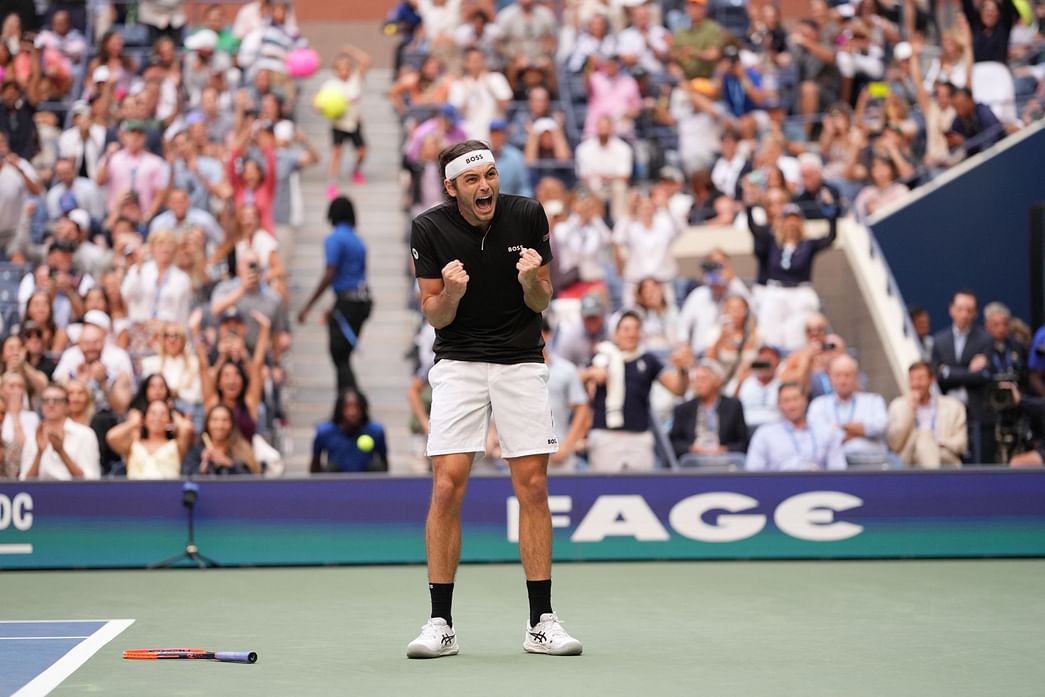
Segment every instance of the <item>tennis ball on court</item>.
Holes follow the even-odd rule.
[[[348,107],[348,100],[341,91],[333,87],[327,87],[320,90],[315,96],[313,102],[316,109],[326,118],[333,121],[337,120],[344,114]]]
[[[358,449],[363,452],[369,452],[373,450],[375,446],[375,442],[372,436],[364,434],[359,436],[356,443]]]

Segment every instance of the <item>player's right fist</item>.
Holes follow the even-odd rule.
[[[462,264],[459,260],[453,260],[443,268],[441,273],[444,285],[444,291],[451,300],[458,301],[462,298],[466,291],[469,277]]]

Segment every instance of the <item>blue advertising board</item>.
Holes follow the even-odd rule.
[[[549,484],[556,560],[848,558],[1018,556],[1045,556],[1045,470],[1017,471],[998,468],[989,470],[704,475],[677,473],[640,475],[555,477]],[[420,563],[424,560],[423,527],[430,491],[429,479],[360,476],[279,480],[199,481],[195,539],[204,553],[227,565]],[[76,483],[0,482],[0,568],[142,567],[179,552],[186,542],[186,521],[181,482],[108,482]],[[464,561],[509,561],[517,558],[517,506],[507,477],[477,477],[471,482],[463,513]]]

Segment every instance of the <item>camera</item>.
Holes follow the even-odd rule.
[[[837,349],[838,345],[834,342],[829,341],[822,344],[822,351],[833,351]]]
[[[751,363],[752,370],[767,370],[772,368],[771,363],[768,361],[756,360]]]
[[[704,273],[711,273],[720,272],[723,268],[721,264],[717,262],[709,260],[701,262],[701,268]]]
[[[252,272],[253,273],[257,273],[259,268],[258,263],[254,262],[252,262],[248,264],[248,270]]]

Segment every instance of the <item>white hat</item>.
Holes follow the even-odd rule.
[[[213,51],[217,48],[219,37],[213,30],[207,29],[201,29],[184,40],[184,47],[192,51],[209,50]]]
[[[104,65],[98,65],[92,73],[91,80],[95,83],[108,81],[110,77],[110,72],[108,66]]]
[[[903,61],[909,59],[913,54],[913,47],[908,41],[900,41],[894,48],[894,58],[898,61]]]
[[[88,232],[90,228],[90,216],[88,212],[83,209],[78,208],[69,211],[66,216],[78,226],[81,232]]]
[[[73,102],[70,107],[70,111],[73,116],[90,113],[91,109],[89,104],[86,101],[78,100]]]
[[[111,330],[111,321],[109,317],[104,311],[98,310],[89,310],[84,315],[83,320],[83,324],[88,324],[96,326],[108,332]]]
[[[563,202],[558,199],[553,199],[545,202],[544,207],[547,215],[554,217],[562,214],[565,210]]]
[[[291,141],[294,139],[295,131],[295,127],[292,121],[284,119],[275,124],[273,131],[276,139],[282,141]]]
[[[552,118],[544,117],[536,120],[533,124],[534,132],[539,135],[547,132],[559,130],[559,123]]]

